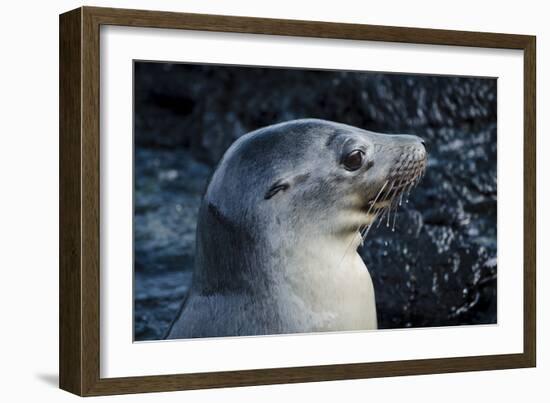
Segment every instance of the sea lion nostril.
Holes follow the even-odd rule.
[[[427,148],[425,140],[421,139],[420,140],[421,147],[419,147],[420,151],[422,156],[425,157],[427,153]]]

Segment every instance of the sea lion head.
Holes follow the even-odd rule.
[[[426,168],[426,151],[422,139],[412,135],[387,135],[360,129],[352,126],[316,119],[303,119],[270,126],[250,133],[240,138],[228,150],[219,165],[209,185],[205,198],[211,212],[219,219],[239,230],[250,233],[251,237],[257,237],[264,233],[283,233],[286,238],[348,235],[372,223],[376,216],[394,205],[401,195],[417,183]]]

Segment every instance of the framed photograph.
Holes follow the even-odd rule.
[[[84,7],[60,15],[60,388],[82,396],[532,367],[536,364],[535,283],[536,192],[535,151],[535,36]]]

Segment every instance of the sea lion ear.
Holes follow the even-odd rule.
[[[269,189],[264,196],[265,201],[266,200],[271,199],[274,195],[281,191],[285,191],[286,190],[290,187],[290,183],[283,179],[275,182]]]
[[[299,184],[306,181],[310,177],[309,173],[304,173],[306,174],[301,174],[290,177],[277,180],[269,189],[264,196],[265,200],[271,199],[273,196],[282,191],[286,191],[288,189],[293,185]]]

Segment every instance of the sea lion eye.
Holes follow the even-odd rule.
[[[364,155],[364,151],[356,149],[344,156],[342,162],[346,170],[350,171],[354,171],[359,169],[363,165]]]

